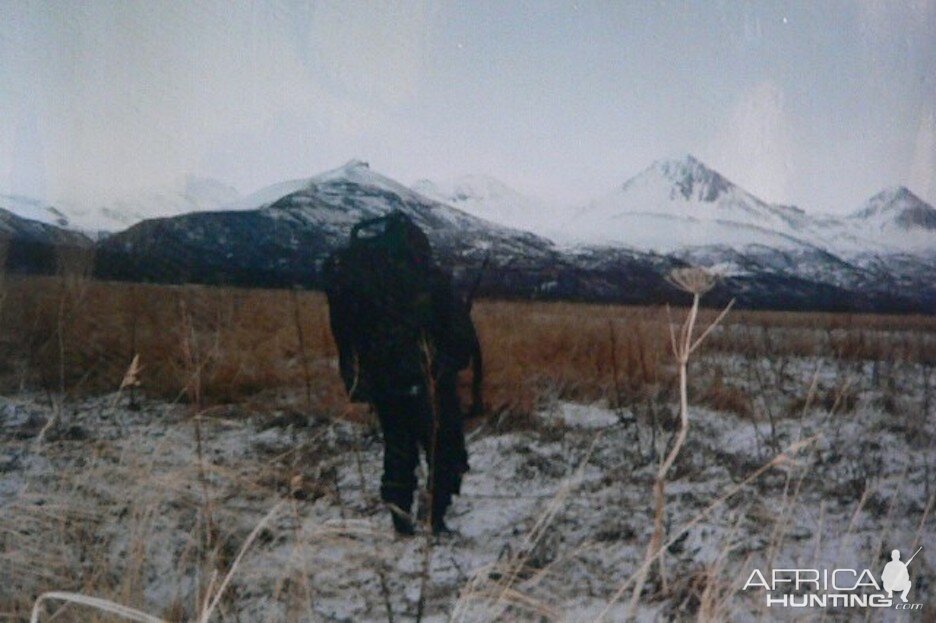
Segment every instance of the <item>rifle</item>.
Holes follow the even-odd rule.
[[[475,279],[471,286],[465,299],[465,304],[467,312],[471,311],[476,293],[482,281],[486,269],[490,260],[490,253],[486,253],[481,266]]]
[[[472,364],[472,404],[469,417],[475,417],[483,414],[483,400],[482,393],[483,371],[482,357],[479,340],[470,318],[470,314],[474,299],[490,260],[490,253],[487,253],[465,300],[466,313],[468,314],[468,319],[472,326],[472,335],[473,339],[471,360]]]

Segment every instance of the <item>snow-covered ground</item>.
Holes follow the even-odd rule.
[[[672,435],[675,405],[664,402],[654,415],[660,425],[654,434],[644,407],[622,410],[554,401],[523,427],[494,417],[470,433],[471,470],[450,514],[454,537],[397,539],[378,497],[382,445],[374,427],[285,412],[247,413],[237,406],[214,408],[202,415],[198,432],[190,407],[143,400],[138,410],[128,408],[128,396],[109,395],[51,408],[45,396],[21,395],[0,399],[0,611],[19,621],[40,591],[67,590],[105,597],[168,619],[190,620],[197,609],[197,584],[218,586],[254,527],[273,511],[235,570],[219,609],[227,621],[415,621],[424,594],[424,621],[550,620],[593,621],[607,608],[607,621],[623,621],[630,590],[613,604],[614,593],[635,574],[652,531],[652,486],[658,458]],[[689,439],[667,479],[667,590],[654,567],[638,607],[640,620],[865,620],[923,620],[924,613],[766,609],[762,590],[739,590],[755,567],[868,568],[878,575],[891,549],[925,548],[912,563],[913,601],[934,606],[934,439],[933,370],[910,364],[793,359],[775,362],[711,354],[692,373],[702,386],[715,374],[751,395],[754,417],[692,406]],[[779,460],[748,484],[743,481],[789,446],[806,440],[801,450]],[[89,611],[72,606],[68,620],[86,620]]]

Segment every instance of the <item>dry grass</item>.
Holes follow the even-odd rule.
[[[192,286],[180,287],[88,282],[84,294],[79,298],[62,278],[9,278],[7,304],[13,312],[5,314],[0,337],[8,365],[3,371],[6,388],[21,386],[57,391],[63,385],[70,394],[110,391],[119,386],[129,362],[138,354],[143,370],[141,378],[146,393],[170,399],[179,398],[181,391],[192,386],[193,357],[197,357],[198,389],[206,405],[254,400],[260,404],[282,391],[291,391],[305,387],[303,361],[307,360],[316,395],[312,397],[318,407],[334,407],[344,392],[331,366],[334,350],[327,324],[327,309],[320,294],[302,293],[297,311],[303,330],[304,354],[297,338],[293,307],[288,292],[220,289]]]
[[[190,400],[194,382],[203,405],[243,402],[260,409],[272,406],[303,405],[318,413],[337,415],[345,406],[344,392],[334,367],[335,348],[330,335],[325,299],[319,293],[94,282],[74,272],[55,277],[7,277],[0,325],[0,391],[30,388],[64,396],[109,391],[120,386],[130,360],[139,354],[143,392],[164,398]],[[666,312],[663,308],[551,303],[480,301],[473,310],[485,354],[487,411],[502,416],[502,423],[521,422],[544,400],[555,398],[588,401],[611,397],[617,405],[637,404],[675,390]],[[738,311],[707,338],[708,352],[735,353],[745,356],[802,357],[936,363],[936,318],[920,316],[860,316]],[[724,384],[701,395],[714,406],[744,413],[751,407]],[[702,309],[699,324],[710,324],[716,312]]]

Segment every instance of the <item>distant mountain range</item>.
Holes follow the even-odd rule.
[[[736,295],[749,297],[754,305],[779,306],[797,301],[829,308],[862,307],[862,293],[874,301],[869,305],[900,308],[907,303],[920,310],[936,311],[936,210],[904,187],[883,190],[847,216],[811,215],[798,207],[768,203],[752,195],[690,155],[680,159],[662,160],[565,218],[556,218],[557,211],[517,194],[490,178],[464,178],[437,195],[466,210],[491,220],[535,223],[574,258],[592,257],[594,268],[610,262],[612,257],[658,254],[687,264],[707,266],[726,277]],[[422,180],[414,188],[436,192],[439,187]]]
[[[232,187],[212,179],[188,176],[175,191],[141,193],[135,197],[92,205],[67,204],[54,206],[34,199],[13,195],[0,195],[0,208],[24,218],[81,232],[93,238],[119,231],[146,219],[173,216],[199,211],[215,210],[235,203],[241,195]]]
[[[580,211],[566,229],[573,239],[589,243],[609,243],[662,252],[674,252],[713,245],[728,246],[739,251],[753,244],[786,249],[817,248],[846,257],[868,253],[911,253],[925,255],[936,253],[936,228],[933,224],[936,210],[902,187],[882,191],[847,217],[812,216],[798,207],[766,203],[733,183],[691,156],[682,159],[660,161]]]
[[[344,243],[354,222],[394,210],[406,211],[427,233],[442,263],[452,267],[461,283],[472,281],[485,257],[490,258],[481,289],[490,295],[645,303],[681,300],[663,278],[674,267],[690,264],[707,266],[725,277],[711,300],[716,303],[734,295],[742,306],[766,308],[936,312],[936,210],[904,188],[885,189],[846,217],[814,216],[796,207],[765,203],[691,156],[661,161],[575,212],[563,212],[545,202],[526,197],[491,177],[471,176],[444,183],[421,180],[409,188],[372,170],[360,160],[310,178],[280,183],[245,197],[226,197],[222,186],[210,182],[181,201],[164,201],[165,216],[143,219],[96,242],[96,271],[103,278],[180,283],[191,282],[253,286],[320,286],[320,263],[331,250]],[[41,234],[51,247],[62,243],[62,235],[89,245],[92,241],[65,228],[82,229],[76,216],[33,202],[0,197],[0,222],[45,220]],[[142,198],[139,206],[125,211],[130,216],[155,209],[151,198]],[[534,234],[523,230],[523,224],[533,224]]]
[[[347,242],[351,227],[360,220],[398,210],[407,213],[427,234],[444,263],[463,271],[479,266],[488,253],[500,271],[512,271],[516,276],[503,275],[502,293],[509,294],[514,287],[528,295],[540,282],[526,275],[562,261],[550,242],[534,235],[487,222],[423,196],[390,179],[372,171],[365,162],[352,161],[341,167],[311,178],[278,184],[242,200],[234,210],[194,213],[177,217],[146,220],[102,241],[98,246],[98,263],[101,276],[115,279],[276,286],[319,286],[321,262],[330,251]]]

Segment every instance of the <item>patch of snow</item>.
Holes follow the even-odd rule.
[[[789,444],[821,433],[811,449],[769,471],[691,528],[667,554],[673,597],[641,600],[638,620],[682,618],[692,578],[703,576],[731,546],[721,577],[742,577],[774,550],[774,565],[853,565],[877,569],[877,551],[913,542],[925,507],[928,454],[936,423],[917,411],[924,391],[920,367],[895,363],[890,374],[908,415],[895,416],[882,411],[872,361],[856,367],[832,360],[820,362],[819,393],[829,391],[850,374],[857,399],[853,410],[831,414],[819,405],[790,415],[783,404],[791,384],[801,396],[815,375],[818,361],[793,358],[784,363],[712,353],[696,373],[704,376],[715,370],[763,403],[756,415],[742,417],[692,404],[689,436],[667,485],[667,527],[676,531]],[[425,620],[448,620],[456,607],[460,621],[483,621],[502,609],[481,598],[485,590],[497,590],[509,562],[526,561],[513,588],[568,621],[592,620],[640,561],[652,528],[652,486],[658,459],[672,433],[657,434],[656,460],[649,457],[648,422],[638,417],[642,431],[637,436],[631,410],[623,422],[606,406],[559,402],[545,409],[533,429],[503,433],[482,430],[470,436],[470,470],[449,515],[455,535],[432,544]],[[7,600],[49,589],[81,589],[69,566],[107,554],[107,578],[127,577],[142,588],[135,606],[159,615],[169,603],[191,604],[197,589],[190,554],[203,504],[191,414],[187,407],[148,401],[132,412],[115,395],[86,400],[63,411],[38,447],[31,440],[54,414],[37,395],[0,402],[0,518],[7,529],[5,547],[30,548],[34,556],[58,557],[47,575],[26,574],[23,559],[6,557],[0,572],[0,599]],[[238,567],[225,610],[245,620],[284,619],[288,610],[330,620],[386,621],[382,582],[398,618],[416,612],[426,540],[393,537],[388,515],[378,498],[383,447],[370,429],[338,421],[245,415],[230,407],[202,420],[207,490],[217,531],[225,550],[236,551],[257,522],[277,503],[286,502]],[[733,589],[724,596],[738,619],[756,618],[763,613],[760,597]],[[64,541],[56,522],[39,521],[47,507],[91,540]],[[300,501],[284,497],[294,475],[299,477],[307,494]],[[916,578],[932,577],[932,562],[921,556]],[[535,544],[527,540],[535,525],[551,515]],[[862,506],[858,504],[864,486],[874,487]],[[933,539],[932,525],[925,525],[919,537]],[[865,469],[874,480],[857,481]],[[611,610],[623,616],[624,603]]]

